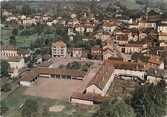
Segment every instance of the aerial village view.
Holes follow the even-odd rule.
[[[1,0],[1,15],[0,26],[1,30],[0,51],[1,70],[0,87],[1,85],[0,117],[167,117],[167,0],[35,0]]]

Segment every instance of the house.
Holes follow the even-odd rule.
[[[102,28],[105,32],[108,32],[113,33],[117,26],[115,23],[112,23],[104,22]]]
[[[46,54],[42,55],[42,61],[49,61],[51,58],[50,54]]]
[[[74,13],[72,15],[71,13],[71,18],[76,18],[77,15]]]
[[[153,67],[159,68],[160,69],[164,69],[164,60],[161,58],[157,56],[151,56],[149,60],[148,59],[148,64]]]
[[[91,24],[87,24],[85,25],[86,31],[87,32],[91,32],[91,34],[94,30],[95,26]]]
[[[115,57],[116,55],[116,54],[112,45],[110,42],[107,42],[107,44],[103,46],[103,60],[108,60],[109,57]]]
[[[84,49],[80,48],[73,48],[72,52],[73,58],[81,58],[83,54],[83,51],[82,50]]]
[[[159,32],[158,35],[158,39],[161,41],[167,41],[167,33],[165,33]]]
[[[109,57],[111,57],[115,56],[115,54],[113,50],[108,48],[106,49],[104,49],[103,52],[103,60],[108,60]]]
[[[35,68],[30,71],[22,76],[20,79],[20,85],[25,86],[29,86],[39,78],[56,78],[61,79],[76,80],[83,80],[86,74],[86,72],[74,70],[61,69],[51,68],[39,67],[41,68]]]
[[[141,29],[148,27],[147,26],[147,24],[146,19],[142,18],[140,18],[138,24],[138,28]]]
[[[128,35],[128,41],[138,41],[139,37],[138,38],[138,33],[136,32],[129,32]]]
[[[103,65],[92,79],[88,84],[86,88],[86,94],[92,93],[95,94],[100,94],[102,96],[106,96],[106,94],[108,90],[111,85],[113,80],[114,80],[114,76],[115,68],[113,66],[109,65],[105,64],[107,65]]]
[[[11,78],[13,78],[19,75],[19,70],[16,68],[11,68],[8,70],[8,74],[9,74]]]
[[[147,72],[147,81],[149,81],[149,83],[153,83],[156,84],[161,80],[165,80],[167,83],[167,70],[165,69],[150,68],[149,68]]]
[[[163,12],[163,14],[161,16],[161,23],[163,24],[167,24],[167,12]]]
[[[111,35],[107,32],[100,30],[98,31],[97,31],[93,33],[93,37],[95,37],[97,39],[101,39],[103,41],[107,41],[105,40],[111,39]]]
[[[167,47],[167,41],[161,41],[159,46],[162,47]]]
[[[18,18],[14,16],[8,16],[6,19],[7,22],[14,21],[18,21]]]
[[[44,61],[39,64],[38,67],[51,68],[52,68],[53,61],[51,60],[47,61]]]
[[[142,53],[146,56],[150,56],[149,57],[153,56],[157,56],[161,58],[165,59],[167,55],[167,49],[164,47],[149,47],[144,49],[140,52]]]
[[[160,19],[161,15],[157,12],[153,10],[151,10],[150,12],[149,10],[147,17],[147,21],[151,21],[156,22],[160,21]]]
[[[127,25],[130,27],[127,27],[131,29],[136,28],[137,30],[138,26],[138,23],[134,22],[136,23],[131,23]]]
[[[163,23],[159,24],[158,25],[158,32],[167,33],[167,24],[161,24]]]
[[[21,56],[22,57],[27,57],[31,56],[32,52],[30,49],[26,49],[20,48],[17,50],[17,54]]]
[[[156,29],[156,22],[154,21],[147,21],[146,23],[146,27],[149,28]]]
[[[76,25],[75,27],[75,31],[79,32],[80,33],[84,33],[85,31],[85,26],[81,25]]]
[[[17,56],[18,55],[17,52],[17,47],[13,45],[1,45],[0,50],[0,56],[3,57],[13,56]]]
[[[144,80],[145,72],[145,70],[146,72],[148,68],[147,68],[145,63],[139,62],[128,62],[113,60],[105,60],[104,62],[105,64],[109,64],[113,66],[114,66],[115,70],[114,73],[115,77],[119,77],[124,76],[125,79],[135,79]]]
[[[145,39],[147,36],[146,32],[145,32],[141,30],[139,30],[139,40]]]
[[[119,45],[123,45],[128,44],[128,35],[126,34],[121,34],[117,33],[116,36],[115,40],[114,38],[114,43],[118,44]]]
[[[140,52],[142,50],[143,46],[142,44],[125,44],[125,46],[121,48],[121,50],[123,53],[130,54],[136,52]]]
[[[94,59],[102,59],[102,48],[100,46],[96,45],[96,46],[91,48],[91,55],[92,55]]]
[[[29,17],[26,19],[22,20],[22,24],[24,25],[29,24],[36,24],[37,22],[37,20],[33,18],[32,19]]]
[[[86,94],[75,92],[74,92],[70,98],[70,101],[74,103],[77,103],[87,105],[99,104],[106,101],[110,99],[112,97],[108,97],[102,96],[98,94]]]
[[[67,55],[67,46],[64,42],[60,41],[57,42],[53,43],[52,44],[52,57],[66,57]]]
[[[4,60],[8,61],[9,65],[10,63],[10,68],[18,68],[16,69],[24,68],[25,67],[25,63],[23,58],[22,57],[18,55],[19,56],[11,56],[5,57],[1,57],[0,60]]]

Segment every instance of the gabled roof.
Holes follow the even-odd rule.
[[[103,90],[103,89],[110,78],[110,77],[114,71],[115,69],[113,66],[109,65],[105,64],[107,65],[103,65],[92,79],[88,84],[87,87],[91,86],[93,84],[99,88],[99,89]]]
[[[36,77],[41,74],[45,74],[52,75],[50,74],[59,75],[71,76],[78,77],[84,77],[86,74],[86,72],[74,70],[61,69],[53,68],[35,68],[33,69],[21,77],[23,78],[19,79],[22,81],[32,81]]]
[[[126,62],[122,61],[108,60],[103,61],[107,64],[113,65],[115,68],[116,69],[120,69],[131,70],[140,71],[144,71],[148,69],[145,67],[147,65],[145,63],[139,62]]]
[[[85,94],[74,92],[71,97],[71,98],[84,100],[93,101],[97,101],[95,102],[99,101],[97,102],[102,102],[106,100],[109,100],[111,98],[109,97],[105,97],[98,94]]]
[[[149,11],[148,14],[149,16],[156,15],[160,15],[160,14],[153,10]]]
[[[22,48],[18,49],[17,53],[20,54],[29,54],[30,50],[29,49],[25,49]]]
[[[19,56],[14,56],[4,57],[0,57],[0,60],[5,60],[11,62],[19,62],[22,58],[22,57],[18,55]]]
[[[163,61],[160,57],[156,56],[152,56],[149,60],[148,62],[151,63],[155,64],[160,65]]]
[[[38,67],[50,67],[48,66],[52,65],[53,61],[49,60],[51,61],[44,61],[39,64]]]
[[[12,50],[17,51],[17,47],[13,45],[1,45],[0,49],[3,50]]]

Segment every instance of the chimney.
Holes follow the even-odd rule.
[[[136,69],[139,69],[138,65],[136,65]]]

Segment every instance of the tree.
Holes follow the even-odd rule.
[[[42,117],[50,117],[50,115],[47,108],[45,107],[42,112]]]
[[[2,76],[9,76],[8,71],[8,70],[10,66],[10,65],[7,61],[3,60],[2,62],[1,60],[1,72]]]
[[[166,87],[166,83],[165,85],[164,81],[160,81],[157,85],[153,85],[155,84],[141,86],[140,88],[136,90],[134,95],[131,101],[131,105],[134,109],[137,116],[138,117],[161,117],[165,115],[166,114],[167,106],[167,96],[165,92],[164,87]]]
[[[91,54],[87,54],[88,59],[92,59],[93,57],[93,55]]]
[[[129,105],[124,102],[125,101],[114,100],[112,101],[104,103],[101,107],[100,110],[99,110],[92,116],[95,117],[135,117],[135,114],[133,108]]]
[[[12,35],[8,38],[11,38],[9,40],[9,44],[12,45],[16,45],[17,41],[16,43],[16,39],[14,35]]]
[[[103,40],[97,39],[96,41],[96,45],[101,45],[102,41]]]
[[[11,90],[11,85],[7,83],[3,85],[2,84],[1,91],[7,92]]]
[[[72,69],[76,70],[80,68],[80,63],[76,61],[74,61],[72,62],[67,64],[67,69]]]
[[[18,33],[18,29],[16,28],[15,27],[12,31],[13,36],[14,35],[17,35]]]
[[[0,113],[1,115],[7,112],[9,108],[6,106],[6,103],[1,101],[0,104],[1,105],[0,108]]]
[[[29,4],[24,4],[26,5],[23,5],[21,9],[23,14],[28,15],[32,12],[31,11]]]
[[[27,99],[23,107],[22,112],[22,116],[25,117],[32,117],[36,116],[37,117],[37,113],[38,109],[37,101],[29,99]]]

